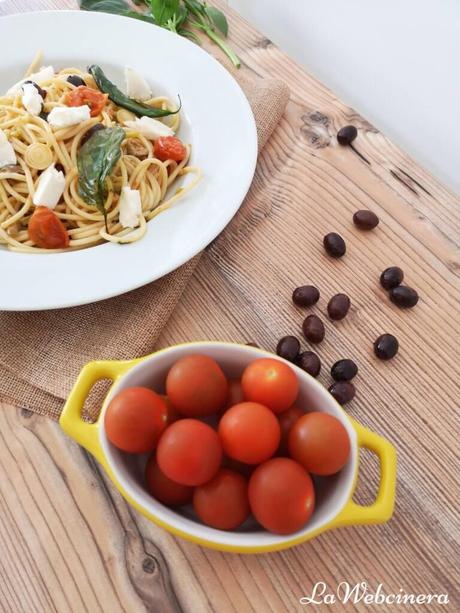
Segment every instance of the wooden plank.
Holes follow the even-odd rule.
[[[323,297],[312,311],[324,316],[327,299],[339,290],[350,294],[353,307],[344,322],[326,322],[327,337],[318,350],[324,364],[319,380],[329,385],[328,367],[339,357],[353,357],[359,364],[358,393],[349,410],[356,419],[394,441],[399,453],[398,497],[394,519],[385,526],[343,528],[287,552],[262,556],[239,556],[209,551],[171,537],[128,508],[91,458],[63,436],[56,424],[7,406],[0,413],[0,461],[3,478],[0,482],[0,609],[7,611],[235,611],[301,611],[298,598],[310,592],[315,581],[326,581],[333,590],[340,581],[383,583],[385,592],[449,593],[451,610],[458,610],[459,515],[458,387],[459,371],[456,353],[459,337],[460,200],[234,13],[229,11],[231,41],[244,60],[243,70],[283,78],[291,88],[292,100],[280,126],[260,158],[254,184],[256,207],[242,209],[225,232],[207,251],[196,274],[160,340],[159,346],[203,338],[256,342],[272,351],[280,335],[298,333],[305,313],[293,306],[289,298],[294,286],[308,282],[318,285]],[[420,292],[421,302],[409,313],[392,306],[377,282],[380,271],[393,263],[405,269],[407,282]],[[400,355],[390,363],[377,362],[372,353],[372,342],[381,332],[395,332],[401,344]],[[379,471],[374,457],[365,454],[361,473],[359,500],[371,501]],[[336,230],[347,240],[348,253],[341,261],[332,261],[322,252],[322,236]],[[345,123],[354,123],[360,130],[356,147],[371,163],[366,165],[353,151],[338,146],[334,134]],[[382,220],[376,231],[364,235],[350,222],[354,210],[370,207]],[[333,610],[350,610],[339,602]],[[430,610],[447,610],[432,603]],[[356,611],[368,610],[361,602]],[[205,46],[218,55],[214,46]]]

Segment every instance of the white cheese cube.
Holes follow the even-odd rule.
[[[54,164],[52,164],[40,175],[33,198],[33,204],[37,206],[45,206],[51,209],[54,209],[58,203],[64,191],[65,185],[65,177],[62,171],[55,170]]]
[[[59,128],[65,128],[82,122],[86,120],[90,119],[90,108],[87,104],[82,106],[74,107],[69,107],[65,106],[61,107],[54,107],[48,115],[48,122],[52,127]]]
[[[142,75],[130,67],[125,67],[125,80],[127,95],[132,98],[138,101],[144,101],[150,99],[152,96],[152,92],[150,87]]]
[[[48,81],[54,77],[54,69],[51,65],[46,67],[42,67],[39,71],[28,76],[22,79],[17,83],[11,87],[8,91],[6,95],[12,97],[16,95],[20,90],[25,81],[32,81],[40,85],[45,82]]]
[[[6,135],[0,128],[0,168],[11,165],[15,165],[17,163],[17,159],[15,151],[12,145],[8,140]]]
[[[144,116],[134,119],[123,122],[125,126],[140,133],[148,139],[154,140],[160,137],[174,135],[174,131],[170,127],[158,120]]]
[[[140,222],[140,217],[142,209],[140,195],[140,191],[132,189],[128,186],[122,188],[119,204],[119,221],[123,228],[134,228],[138,226]]]
[[[43,106],[43,99],[35,86],[31,83],[27,83],[22,86],[23,95],[22,96],[22,103],[25,109],[31,114],[37,116],[41,113]]]

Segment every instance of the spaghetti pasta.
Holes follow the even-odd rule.
[[[14,150],[17,163],[0,166],[0,242],[10,250],[33,253],[66,251],[91,247],[104,242],[129,243],[141,239],[147,231],[147,223],[193,189],[201,177],[201,169],[190,165],[191,144],[184,145],[184,158],[179,160],[161,159],[155,155],[156,140],[126,126],[125,122],[132,124],[136,116],[108,99],[98,114],[73,125],[61,128],[50,124],[46,117],[55,108],[68,107],[69,94],[78,88],[68,76],[80,77],[88,88],[99,91],[92,75],[71,66],[57,72],[52,77],[35,86],[45,94],[41,115],[32,114],[24,107],[21,87],[0,98],[0,129]],[[104,128],[122,127],[125,132],[119,158],[106,181],[104,212],[83,198],[79,189],[78,158],[82,145],[98,124]],[[67,247],[60,249],[42,248],[29,232],[29,222],[34,212],[42,203],[34,203],[40,178],[50,168],[62,172],[65,178],[65,185],[56,205],[43,204],[53,210],[68,235]],[[141,206],[138,222],[135,227],[123,227],[119,218],[122,189],[127,187],[139,191]],[[144,102],[147,106],[172,110],[172,104],[166,97],[158,96]],[[180,124],[180,115],[176,112],[159,120],[176,134]],[[37,55],[27,72],[25,78],[36,72],[41,64],[41,55]],[[191,180],[174,192],[170,190],[178,179],[190,174]]]

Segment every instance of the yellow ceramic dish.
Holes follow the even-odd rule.
[[[204,546],[240,553],[258,553],[282,550],[304,542],[327,530],[348,525],[383,523],[389,520],[393,513],[396,482],[396,452],[390,442],[351,419],[321,384],[300,369],[294,366],[300,382],[299,405],[309,410],[317,410],[333,414],[343,423],[350,437],[351,451],[349,462],[340,473],[323,481],[318,489],[315,512],[304,529],[292,535],[280,535],[272,534],[249,522],[238,531],[228,532],[214,529],[197,522],[192,512],[186,509],[178,511],[167,508],[151,497],[143,485],[143,458],[121,453],[108,442],[104,429],[104,412],[111,398],[124,388],[141,384],[161,391],[167,371],[177,359],[191,353],[207,354],[217,360],[229,377],[239,376],[246,365],[258,357],[273,357],[273,355],[257,348],[227,343],[200,342],[174,346],[137,360],[129,361],[98,361],[87,364],[80,373],[61,415],[60,424],[64,431],[89,451],[102,465],[117,488],[130,504],[152,521],[174,534]],[[367,507],[352,501],[359,469],[359,448],[367,448],[378,455],[380,462],[380,484],[375,502]],[[104,402],[98,422],[92,424],[82,421],[81,413],[86,397],[96,381],[107,378],[113,380],[113,384]]]

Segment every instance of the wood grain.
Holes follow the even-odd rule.
[[[457,353],[459,338],[460,200],[233,12],[229,11],[231,41],[243,60],[245,71],[282,78],[293,91],[286,115],[260,158],[255,179],[259,194],[255,208],[242,208],[227,230],[208,249],[158,345],[198,339],[253,341],[271,350],[282,334],[299,334],[304,312],[291,305],[290,294],[295,286],[309,282],[321,288],[321,300],[312,311],[324,316],[327,299],[340,290],[352,298],[352,311],[343,322],[326,322],[327,336],[318,350],[324,365],[319,379],[328,386],[330,364],[342,357],[353,357],[359,364],[358,393],[349,410],[356,419],[392,440],[398,449],[399,477],[395,516],[387,526],[352,527],[327,534],[287,552],[260,556],[238,556],[206,550],[172,537],[144,519],[126,505],[90,457],[61,433],[57,425],[18,409],[5,406],[0,414],[0,610],[5,611],[91,611],[289,612],[303,610],[298,601],[318,581],[326,581],[333,590],[340,581],[368,581],[374,588],[382,582],[387,593],[398,593],[400,588],[412,593],[449,593],[449,606],[413,606],[411,610],[459,610],[459,410],[459,371]],[[403,267],[408,284],[418,289],[421,299],[416,308],[407,313],[392,305],[377,283],[380,271],[392,264]],[[377,362],[372,353],[372,341],[382,332],[396,333],[401,347],[398,357],[390,363]],[[369,502],[375,490],[379,466],[372,455],[364,453],[358,499]],[[341,233],[349,244],[347,254],[340,262],[329,259],[322,250],[322,236],[331,230]],[[364,207],[375,211],[382,221],[373,233],[362,233],[350,222],[353,212]],[[371,164],[365,163],[354,151],[336,144],[336,129],[349,122],[360,128],[356,148]],[[338,602],[333,611],[351,610]],[[368,610],[362,603],[355,610]]]

